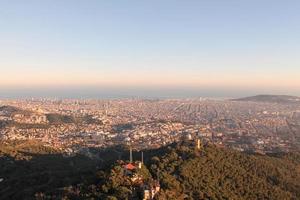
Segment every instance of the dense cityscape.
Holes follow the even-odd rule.
[[[76,100],[38,99],[0,100],[0,140],[23,140],[34,139],[42,142],[46,145],[60,149],[70,154],[79,152],[88,147],[107,147],[119,144],[129,144],[136,150],[147,149],[154,149],[184,139],[193,140],[198,139],[216,144],[221,147],[229,147],[240,151],[253,152],[264,154],[268,153],[298,151],[300,147],[300,103],[284,103],[223,100],[203,98],[191,99],[183,99],[149,100],[133,98],[129,99],[103,100]]]

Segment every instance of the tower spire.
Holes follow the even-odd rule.
[[[197,149],[200,150],[201,148],[201,141],[198,137],[197,142]]]
[[[133,161],[132,151],[132,147],[130,145],[130,163],[134,162]]]

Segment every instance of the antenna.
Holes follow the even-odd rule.
[[[144,156],[142,151],[141,153],[141,161],[143,165],[144,163]]]
[[[134,162],[133,161],[132,151],[132,147],[130,145],[130,163]]]

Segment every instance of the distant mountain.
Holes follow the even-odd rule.
[[[300,97],[295,96],[283,95],[258,95],[256,96],[246,97],[244,98],[234,99],[231,101],[243,101],[258,102],[275,103],[293,104],[300,104]]]

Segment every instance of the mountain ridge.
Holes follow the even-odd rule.
[[[262,94],[258,95],[246,97],[233,99],[230,100],[233,101],[241,101],[256,102],[269,103],[273,103],[290,104],[300,104],[300,97],[288,95],[279,95],[265,94]]]

